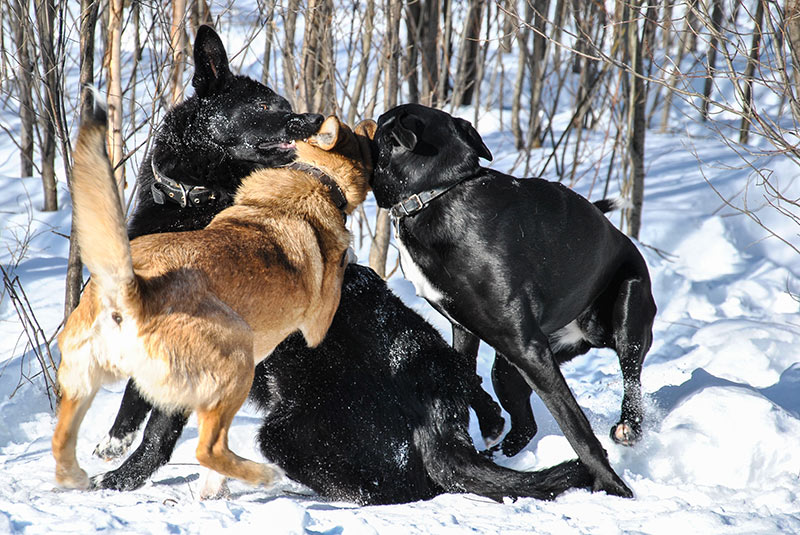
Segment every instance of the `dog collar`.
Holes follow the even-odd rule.
[[[433,200],[465,181],[476,177],[466,177],[450,185],[429,190],[416,194],[410,196],[392,206],[389,211],[390,215],[393,219],[398,220],[404,217],[413,215],[424,209]]]
[[[293,162],[286,167],[310,174],[327,187],[332,201],[336,207],[341,213],[346,222],[346,216],[345,209],[348,203],[345,194],[336,182],[322,170],[318,168],[308,164],[300,162]]]
[[[206,187],[197,185],[187,185],[174,180],[165,175],[158,167],[154,160],[151,157],[151,166],[155,181],[151,186],[151,191],[154,201],[158,204],[164,204],[166,199],[168,199],[178,204],[183,208],[190,206],[199,206],[217,199],[219,196],[216,191]]]

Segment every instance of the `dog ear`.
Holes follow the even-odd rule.
[[[480,135],[468,121],[460,118],[455,118],[455,122],[457,129],[463,136],[468,145],[475,150],[478,156],[487,160],[491,161],[493,157],[490,151],[483,141]]]
[[[414,123],[414,126],[423,126],[420,120],[413,116],[407,115],[402,115],[391,122],[392,128],[390,133],[396,144],[404,148],[409,151],[413,150],[416,146],[417,142],[417,137],[414,131],[402,123]]]
[[[227,55],[223,44],[217,33],[210,26],[202,25],[198,28],[194,46],[194,55],[195,71],[192,82],[196,94],[203,96],[207,94],[220,82],[228,78],[231,74],[229,67]]]
[[[354,130],[361,154],[366,167],[371,170],[375,161],[374,152],[374,145],[373,141],[377,128],[377,124],[375,121],[368,119],[357,124]]]
[[[323,122],[318,132],[309,138],[308,142],[324,150],[329,151],[335,147],[338,141],[341,126],[339,120],[335,115],[331,115]]]
[[[375,133],[377,129],[377,124],[374,120],[368,119],[362,121],[355,126],[354,131],[357,134],[364,136],[369,140],[373,140]]]

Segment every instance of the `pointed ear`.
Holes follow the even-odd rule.
[[[488,148],[483,141],[480,135],[468,121],[458,118],[454,118],[457,129],[467,143],[476,153],[480,157],[490,161],[494,158]]]
[[[377,124],[374,120],[368,119],[362,121],[355,126],[354,131],[356,134],[364,136],[370,140],[373,140],[375,133],[377,129]]]
[[[220,37],[210,26],[203,25],[198,28],[194,46],[194,55],[195,71],[192,83],[196,93],[200,96],[204,96],[218,86],[219,82],[226,80],[231,74],[225,49]]]
[[[331,115],[323,122],[318,132],[309,138],[308,142],[324,150],[329,151],[333,149],[338,141],[341,126],[339,120],[335,115]]]
[[[365,120],[356,125],[354,131],[365,166],[370,172],[373,168],[375,159],[374,152],[374,145],[373,141],[377,127],[377,123],[372,120]]]

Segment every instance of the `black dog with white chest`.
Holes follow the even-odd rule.
[[[618,230],[587,200],[562,185],[535,178],[519,179],[479,166],[479,158],[493,158],[473,126],[444,112],[413,104],[396,107],[380,117],[375,138],[378,154],[372,186],[378,205],[392,210],[403,270],[421,295],[453,323],[457,350],[476,350],[480,338],[498,351],[493,377],[501,401],[511,414],[514,427],[527,418],[520,406],[530,411],[528,397],[532,388],[541,397],[576,452],[594,476],[594,489],[629,498],[632,492],[610,466],[606,454],[558,368],[560,364],[594,347],[611,347],[619,354],[624,386],[621,418],[610,434],[617,443],[631,444],[641,436],[642,411],[640,378],[642,362],[652,343],[652,325],[656,310],[646,264],[634,244]]]

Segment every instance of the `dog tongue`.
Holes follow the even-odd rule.
[[[276,147],[276,146],[281,149],[290,149],[295,148],[296,145],[294,140],[290,141],[273,142],[265,142],[258,145],[259,149],[265,150]]]

